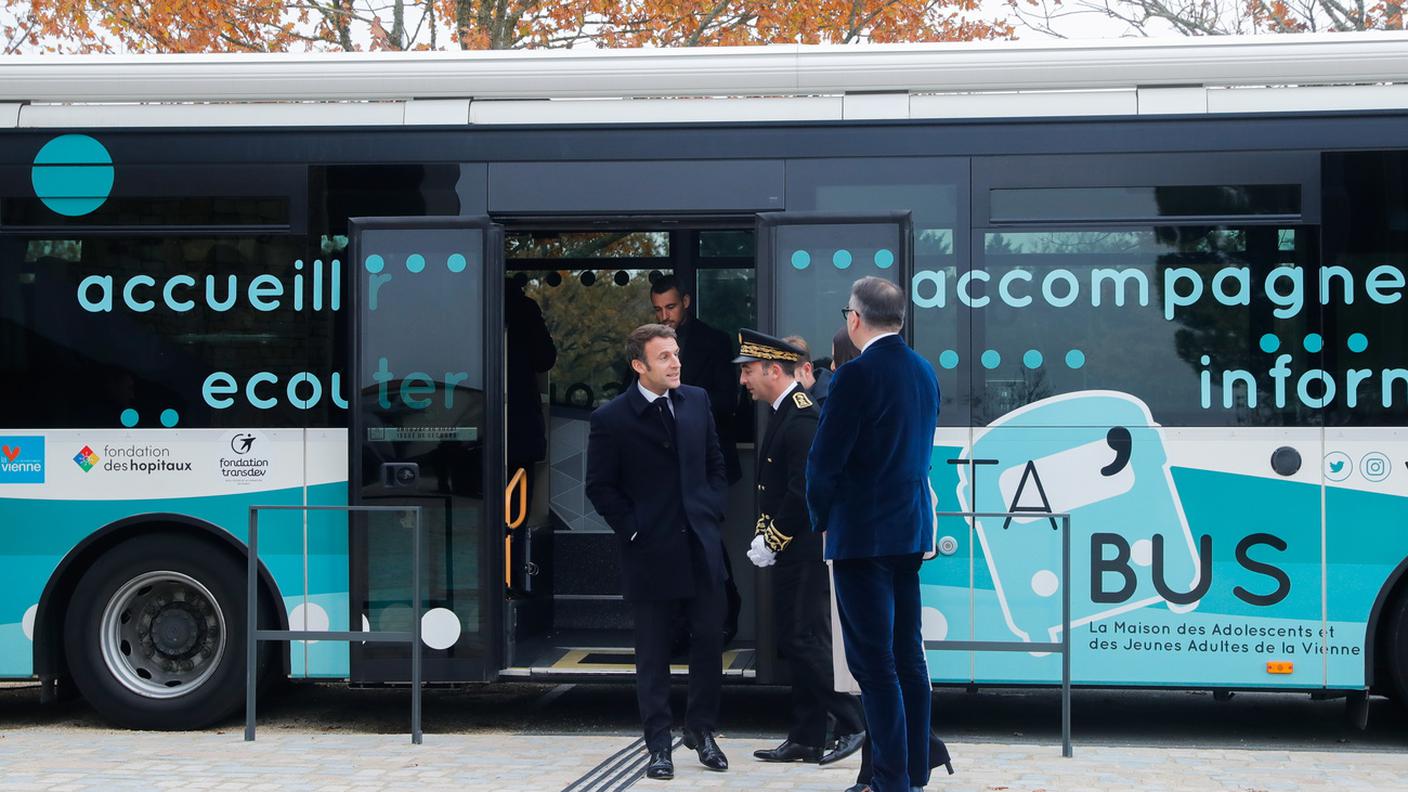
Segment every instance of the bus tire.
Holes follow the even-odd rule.
[[[103,719],[128,728],[170,730],[202,728],[232,715],[243,703],[245,682],[245,583],[243,563],[197,538],[171,534],[152,534],[131,539],[103,554],[83,575],[76,587],[64,622],[64,638],[70,673],[80,691]],[[261,654],[261,667],[268,668],[267,644]]]
[[[1388,607],[1384,624],[1386,631],[1383,646],[1385,650],[1383,656],[1387,679],[1387,692],[1400,706],[1408,710],[1408,589],[1403,589]]]

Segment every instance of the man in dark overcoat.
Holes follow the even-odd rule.
[[[627,337],[627,357],[639,381],[591,415],[585,495],[618,537],[625,597],[634,607],[637,699],[650,758],[645,775],[661,780],[673,777],[669,668],[673,614],[682,609],[690,625],[689,689],[684,740],[708,770],[727,770],[727,760],[715,741],[722,676],[722,631],[726,606],[720,524],[724,516],[727,484],[724,465],[706,391],[680,382],[681,360],[674,330],[652,323],[638,328]]]

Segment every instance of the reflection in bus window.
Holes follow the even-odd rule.
[[[1320,332],[1320,304],[1315,294],[1315,228],[1161,226],[1073,231],[986,232],[982,238],[982,258],[974,272],[955,281],[935,272],[919,276],[915,291],[920,311],[958,305],[973,308],[983,331],[971,352],[981,384],[981,424],[1042,398],[1078,390],[1115,390],[1137,395],[1168,425],[1297,425],[1319,421],[1316,405],[1297,395],[1297,377],[1320,366],[1320,348],[1306,338]]]
[[[333,371],[309,371],[308,328],[314,324],[331,325],[336,289],[330,262],[306,261],[302,239],[274,237],[94,237],[82,239],[7,239],[0,261],[0,338],[4,338],[0,377],[34,386],[6,388],[0,398],[0,411],[21,416],[34,428],[151,426],[232,427],[325,425],[331,402],[346,397]],[[294,377],[303,373],[319,382],[318,404],[311,403],[313,388],[305,383],[292,402],[287,393]],[[311,273],[321,271],[316,287]]]

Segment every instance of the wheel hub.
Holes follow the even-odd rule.
[[[187,694],[207,681],[218,666],[226,648],[225,618],[215,598],[203,584],[187,574],[173,571],[154,571],[137,575],[119,588],[108,602],[101,621],[101,648],[104,661],[116,680],[130,691],[148,698],[171,698]]]

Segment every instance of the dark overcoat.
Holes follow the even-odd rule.
[[[620,546],[624,594],[629,601],[693,597],[699,576],[707,575],[709,587],[722,585],[725,576],[720,528],[726,505],[726,473],[706,391],[686,384],[670,392],[676,428],[674,440],[656,409],[635,384],[591,414],[585,495],[616,535]]]

